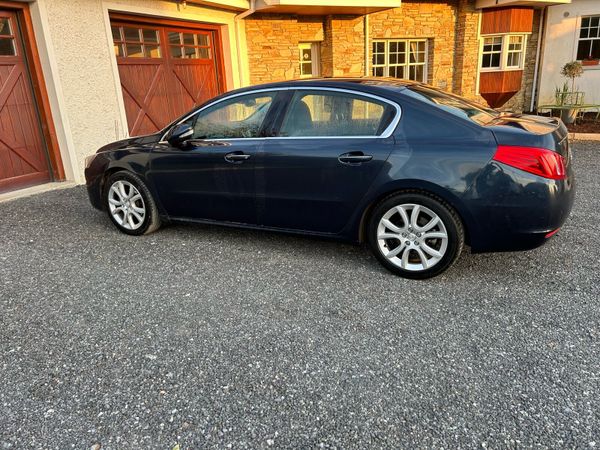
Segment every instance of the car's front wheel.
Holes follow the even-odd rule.
[[[371,215],[367,230],[369,246],[380,262],[391,271],[406,278],[423,279],[435,276],[446,270],[456,261],[464,246],[464,230],[460,219],[454,210],[443,201],[429,194],[418,192],[405,192],[389,196],[376,206]]]
[[[156,205],[149,190],[141,179],[133,173],[122,171],[111,175],[105,184],[104,197],[107,211],[110,218],[120,231],[132,235],[148,234],[160,228],[160,219]]]

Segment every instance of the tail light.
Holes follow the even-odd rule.
[[[524,171],[547,178],[559,180],[566,178],[565,162],[563,157],[559,154],[550,150],[541,148],[517,146],[511,146],[499,145],[493,159],[497,161]]]

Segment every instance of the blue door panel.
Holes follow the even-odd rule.
[[[382,168],[393,147],[393,138],[331,138],[282,139],[274,138],[265,140],[257,159],[257,171],[256,190],[260,224],[265,226],[332,234],[339,233],[345,226],[363,197]],[[344,154],[371,156],[370,161],[343,163],[338,158]]]
[[[249,140],[207,141],[205,145],[186,150],[171,147],[167,144],[158,144],[155,148],[147,177],[153,185],[166,212],[170,217],[255,224],[257,220],[255,197],[255,160],[260,144],[260,140],[248,139]],[[250,155],[246,161],[228,162],[226,156],[233,153]]]

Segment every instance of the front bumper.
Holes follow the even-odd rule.
[[[101,183],[99,179],[90,184],[86,184],[88,196],[91,204],[95,208],[99,210],[104,210],[104,205],[102,204],[101,193]]]
[[[84,173],[86,181],[86,186],[89,199],[93,207],[99,210],[104,210],[104,205],[102,201],[103,178],[105,162],[98,158],[96,154],[96,157],[91,159],[86,165]]]

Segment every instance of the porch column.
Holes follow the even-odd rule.
[[[330,15],[325,17],[324,26],[324,39],[322,43],[321,62],[322,72],[323,76],[362,76],[364,73],[365,48],[364,50],[364,16],[340,16]]]
[[[476,98],[476,84],[479,47],[478,36],[479,19],[480,13],[475,7],[475,0],[459,0],[457,8],[457,16],[455,46],[455,57],[454,66],[453,89],[454,93],[470,98]]]

